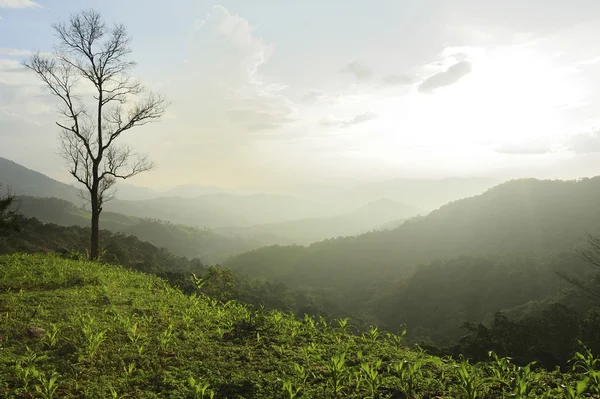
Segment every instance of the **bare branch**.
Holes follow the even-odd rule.
[[[593,297],[596,299],[600,299],[600,274],[589,271],[586,273],[580,272],[576,272],[577,276],[569,275],[563,272],[555,271],[557,275],[575,287]],[[587,233],[587,246],[575,248],[573,252],[575,257],[595,267],[600,267],[600,237]]]
[[[103,148],[106,149],[111,146],[114,140],[118,138],[122,133],[134,127],[144,125],[148,123],[155,122],[163,116],[169,104],[163,97],[151,93],[144,99],[135,104],[133,108],[128,113],[125,119],[121,116],[114,119],[116,126],[115,130],[109,134],[107,141]]]
[[[155,166],[153,162],[149,161],[146,155],[134,154],[132,148],[128,146],[117,147],[113,146],[106,151],[104,170],[100,178],[103,179],[109,177],[123,179],[128,179],[140,173],[154,169]]]
[[[151,93],[144,97],[139,97],[145,91],[140,82],[128,74],[135,64],[128,58],[131,53],[130,40],[125,25],[115,25],[108,29],[98,12],[91,10],[73,15],[68,22],[53,25],[59,41],[53,56],[45,57],[38,53],[25,62],[25,66],[35,72],[51,93],[60,100],[61,107],[59,111],[60,119],[56,123],[60,129],[60,153],[67,162],[69,173],[88,190],[83,196],[89,198],[92,214],[91,250],[90,255],[93,259],[97,256],[99,216],[104,203],[114,197],[114,185],[117,178],[126,179],[153,168],[154,164],[144,156],[137,155],[129,146],[119,146],[116,142],[123,133],[135,127],[156,121],[163,116],[168,105],[164,98]],[[80,81],[89,81],[95,88],[95,105],[88,110],[76,93]]]

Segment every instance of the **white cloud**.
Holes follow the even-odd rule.
[[[470,73],[472,68],[470,63],[466,61],[461,61],[446,69],[431,76],[424,80],[419,86],[419,92],[429,93],[439,88],[457,83],[462,78]]]
[[[30,0],[0,0],[0,8],[15,8],[13,9],[22,8],[38,8],[42,7],[40,4],[34,1]]]
[[[338,120],[330,119],[322,120],[321,124],[326,127],[337,127],[346,128],[355,125],[361,124],[372,120],[377,118],[377,114],[370,112],[366,112],[357,115],[352,118],[348,119],[336,119]]]
[[[33,54],[34,53],[33,51],[20,49],[10,48],[0,47],[0,55],[3,55],[11,57],[16,57],[29,56]]]
[[[283,92],[288,85],[275,82],[262,74],[260,70],[270,59],[274,51],[273,46],[254,34],[255,29],[246,18],[230,13],[225,7],[216,4],[204,20],[197,20],[193,27],[193,32],[200,32],[204,29],[212,29],[241,52],[242,58],[240,69],[242,76],[241,81],[231,82],[224,82],[226,95],[232,104],[229,112],[230,122],[241,126],[249,131],[274,129],[294,121],[293,114],[296,106]]]
[[[365,80],[371,77],[373,73],[368,67],[362,64],[357,61],[353,61],[344,67],[341,71],[343,73],[347,73],[352,75],[358,80]]]
[[[539,138],[537,139],[521,142],[506,143],[496,148],[495,152],[504,154],[515,155],[539,155],[548,153],[552,151],[552,145],[547,138]]]
[[[600,130],[596,130],[588,133],[583,133],[574,135],[568,138],[565,142],[567,149],[575,153],[580,154],[595,153],[600,152]]]

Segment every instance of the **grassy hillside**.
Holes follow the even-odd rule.
[[[278,312],[254,311],[234,302],[222,304],[205,296],[186,296],[160,279],[108,265],[67,260],[50,256],[15,255],[0,257],[0,396],[7,398],[43,397],[48,398],[270,398],[383,398],[484,397],[575,398],[592,397],[600,392],[599,373],[593,370],[592,357],[580,365],[592,368],[586,375],[517,368],[504,358],[476,365],[430,356],[402,345],[401,336],[389,335],[375,329],[361,336],[353,335],[343,320],[332,324],[307,318],[299,320]]]

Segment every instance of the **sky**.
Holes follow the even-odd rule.
[[[164,94],[171,104],[165,117],[158,123],[130,130],[122,139],[153,159],[158,167],[131,180],[133,184],[157,188],[185,184],[205,184],[225,187],[401,178],[429,178],[485,176],[504,179],[526,177],[569,179],[600,174],[600,37],[600,2],[593,0],[502,0],[405,0],[341,1],[241,0],[216,3],[199,0],[102,0],[0,0],[0,155],[65,182],[72,182],[58,153],[57,102],[20,63],[34,51],[51,52],[56,41],[51,24],[67,20],[72,13],[92,7],[109,23],[125,23],[132,38],[133,58],[138,64],[133,72],[149,90]]]

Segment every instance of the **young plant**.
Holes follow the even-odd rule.
[[[188,380],[188,384],[192,390],[195,399],[213,399],[215,394],[213,390],[208,389],[210,386],[210,384],[199,381],[190,376]]]
[[[50,329],[46,331],[44,339],[49,348],[55,348],[58,343],[58,335],[59,329],[56,324],[52,323]]]
[[[348,373],[348,369],[346,365],[346,355],[347,354],[343,353],[337,356],[333,356],[326,364],[326,367],[328,379],[328,384],[331,387],[334,398],[338,396],[341,390],[342,385],[341,383],[344,377]]]
[[[132,362],[127,365],[128,366],[123,366],[123,370],[125,375],[125,381],[127,385],[135,369],[135,363]]]
[[[127,327],[127,336],[131,343],[137,345],[140,340],[144,337],[144,335],[139,328],[139,326],[138,322],[134,322],[136,323],[129,324]]]
[[[159,337],[159,344],[160,348],[163,352],[167,351],[172,340],[173,328],[173,324],[171,323],[166,330],[165,329]]]
[[[303,366],[297,363],[294,363],[294,368],[296,375],[303,385],[305,385],[310,375],[310,374],[307,369]]]
[[[48,379],[44,373],[39,373],[38,377],[39,385],[35,385],[35,389],[42,398],[47,399],[51,399],[56,398],[56,391],[58,387],[57,380],[59,375],[55,374]]]
[[[298,395],[301,389],[300,387],[293,387],[292,382],[288,379],[287,379],[283,381],[283,388],[282,386],[283,391],[287,394],[287,398],[291,399],[295,399]]]
[[[39,373],[33,364],[25,367],[19,362],[15,365],[15,372],[18,378],[23,384],[23,388],[26,392],[29,388],[29,384],[33,378],[37,379],[39,377]]]
[[[588,389],[591,393],[600,394],[600,370],[597,369],[600,365],[600,358],[595,357],[590,349],[585,346],[580,340],[579,342],[585,350],[585,354],[577,352],[571,360],[573,371],[579,371],[589,378],[588,385]]]
[[[349,318],[345,317],[347,318],[340,318],[336,319],[337,324],[338,322],[338,327],[340,331],[341,331],[343,335],[347,335],[349,326],[348,322],[349,320]]]
[[[93,317],[89,314],[85,314],[80,316],[80,320],[82,325],[81,329],[85,337],[86,345],[86,350],[89,356],[93,358],[97,352],[101,344],[105,341],[106,337],[107,330],[97,330],[95,327],[95,321]]]
[[[456,368],[460,383],[459,387],[465,398],[466,399],[478,399],[480,392],[480,388],[485,384],[496,380],[492,378],[483,378],[479,375],[477,366],[469,364],[468,360],[464,360],[456,366]]]
[[[422,378],[422,373],[421,369],[423,364],[423,358],[419,357],[412,364],[407,361],[404,361],[388,366],[388,372],[399,378],[400,382],[400,390],[407,396],[413,396],[416,390],[418,382]]]
[[[587,376],[582,380],[578,381],[575,387],[569,386],[563,387],[561,390],[564,395],[565,399],[577,399],[584,398],[584,394],[587,389],[589,380]]]
[[[364,377],[363,378],[367,385],[369,389],[372,399],[376,399],[378,396],[378,392],[382,384],[382,377],[379,372],[382,362],[383,361],[379,360],[373,365],[369,363],[361,363],[360,369]]]
[[[531,366],[537,362],[531,362],[525,366],[518,369],[515,377],[512,382],[512,388],[511,395],[518,399],[527,398],[533,389],[533,380],[539,376],[538,374],[532,374],[531,370]]]
[[[364,334],[363,335],[364,339],[369,341],[370,343],[374,344],[378,339],[380,335],[379,330],[378,332],[378,327],[372,326],[371,326],[368,332]]]

